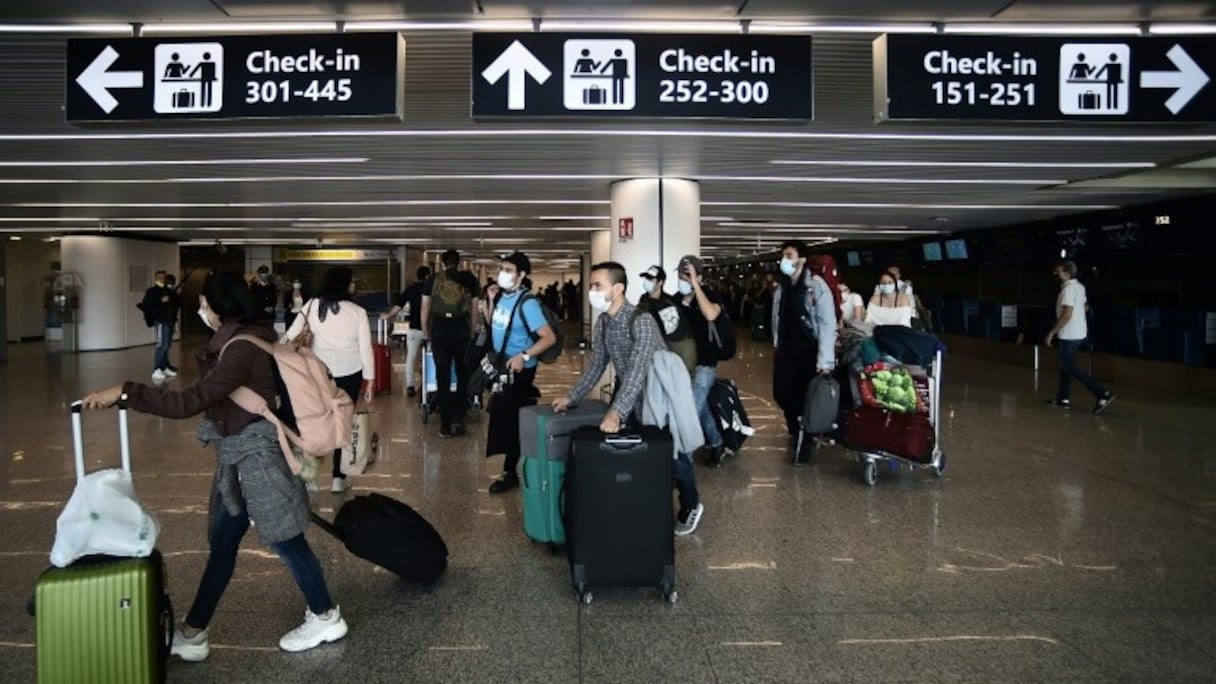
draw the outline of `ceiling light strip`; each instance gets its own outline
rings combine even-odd
[[[568,137],[581,139],[630,137],[639,138],[765,139],[770,140],[845,140],[964,142],[1039,142],[1056,144],[1064,142],[1105,144],[1110,142],[1159,144],[1168,143],[1216,143],[1216,134],[1088,134],[887,132],[839,133],[807,131],[736,130],[552,128],[488,129],[471,128],[467,129],[360,129],[225,131],[219,130],[187,132],[0,134],[0,142],[79,142],[98,141],[254,139],[351,138],[520,138]]]
[[[141,166],[187,166],[210,165],[275,165],[298,164],[350,164],[369,162],[369,157],[335,157],[333,158],[270,158],[256,159],[250,158],[216,159],[150,160],[82,160],[54,161],[42,160],[22,161],[0,160],[0,167],[34,168]]]
[[[201,184],[240,183],[245,184],[265,183],[437,181],[441,182],[464,181],[513,181],[517,182],[582,181],[617,181],[619,176],[594,174],[425,174],[419,175],[282,176],[204,177],[140,178],[53,179],[41,178],[0,178],[0,185],[46,185],[67,184],[142,185],[166,183]],[[702,182],[755,183],[807,183],[873,185],[877,184],[930,185],[1023,185],[1032,186],[1065,184],[1068,179],[1020,179],[853,177],[836,176],[830,177],[694,175],[684,177]]]
[[[903,160],[771,160],[770,163],[776,165],[836,166],[849,167],[883,167],[896,166],[924,168],[1018,168],[1103,169],[1147,168],[1156,168],[1157,164],[1153,162],[1004,162],[1000,161],[978,162],[926,161]]]

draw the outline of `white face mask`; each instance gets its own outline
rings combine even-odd
[[[602,312],[606,312],[611,307],[611,301],[604,292],[592,290],[588,294],[588,300],[592,309]]]
[[[500,271],[497,276],[497,283],[502,290],[510,291],[514,289],[515,285],[515,274]]]
[[[201,307],[198,310],[198,314],[200,318],[209,329],[216,330],[218,326],[214,326],[208,314],[208,309]]]
[[[684,280],[680,280],[677,285],[678,291],[682,296],[687,296],[693,292],[693,287],[691,282]]]
[[[300,289],[301,287],[301,283],[297,282],[293,282],[292,286],[294,290],[295,289]]]
[[[797,269],[795,261],[787,258],[783,258],[780,263],[780,271],[787,276],[793,276]]]
[[[879,289],[880,293],[889,295],[894,293],[896,287],[894,283],[879,283]]]
[[[653,294],[656,286],[656,281],[648,278],[642,278],[642,288],[644,292],[648,295]]]

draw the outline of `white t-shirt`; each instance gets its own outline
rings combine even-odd
[[[854,319],[856,307],[864,307],[864,303],[860,294],[855,292],[851,292],[841,301],[842,321],[849,321]]]
[[[320,321],[318,311],[322,301],[318,299],[312,299],[304,306],[306,314],[297,317],[285,335],[286,339],[293,340],[302,332],[306,319],[313,337],[312,350],[321,361],[325,363],[331,374],[337,378],[361,372],[362,378],[369,381],[375,379],[375,371],[369,320],[365,309],[351,301],[341,301],[338,312],[327,311],[325,322]]]
[[[1062,312],[1064,306],[1072,306],[1072,314],[1069,320],[1057,333],[1057,337],[1062,340],[1084,340],[1087,336],[1086,306],[1087,300],[1085,287],[1075,279],[1070,279],[1062,283],[1056,305],[1056,315],[1058,319]]]
[[[884,307],[873,304],[867,308],[865,322],[874,325],[898,325],[910,327],[913,314],[913,308],[909,306],[893,307]]]

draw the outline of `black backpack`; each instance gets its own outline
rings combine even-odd
[[[537,356],[538,360],[544,363],[554,363],[560,356],[564,347],[565,341],[560,317],[542,300],[529,293],[525,293],[520,304],[521,308],[528,299],[535,300],[540,307],[546,321],[556,337],[555,343]],[[526,316],[521,311],[521,320],[530,338],[535,342],[540,337],[528,325]]]
[[[734,382],[729,379],[719,378],[711,388],[708,399],[710,408],[721,434],[724,446],[737,453],[747,438],[754,433]]]

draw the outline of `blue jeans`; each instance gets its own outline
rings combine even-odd
[[[156,346],[154,356],[154,370],[163,370],[169,367],[169,353],[175,325],[171,323],[157,323],[155,326],[156,338]]]
[[[241,540],[250,526],[248,515],[243,512],[237,516],[229,516],[225,510],[214,516],[209,532],[210,554],[194,602],[185,621],[192,628],[204,629],[209,625],[219,601],[233,574]],[[302,533],[286,541],[272,544],[271,548],[284,561],[302,592],[311,612],[319,616],[334,607],[319,562]]]
[[[1058,354],[1061,371],[1059,385],[1056,399],[1060,401],[1070,400],[1071,386],[1071,379],[1075,378],[1099,399],[1108,392],[1092,376],[1082,370],[1076,363],[1076,352],[1085,343],[1085,339],[1071,340],[1057,339]]]
[[[696,486],[694,468],[690,454],[680,453],[673,463],[673,478],[677,488],[681,511],[694,509],[699,503],[699,493]]]
[[[695,366],[692,376],[692,393],[698,416],[703,432],[706,447],[715,448],[721,446],[723,439],[709,404],[709,394],[716,380],[716,368],[709,366]]]

